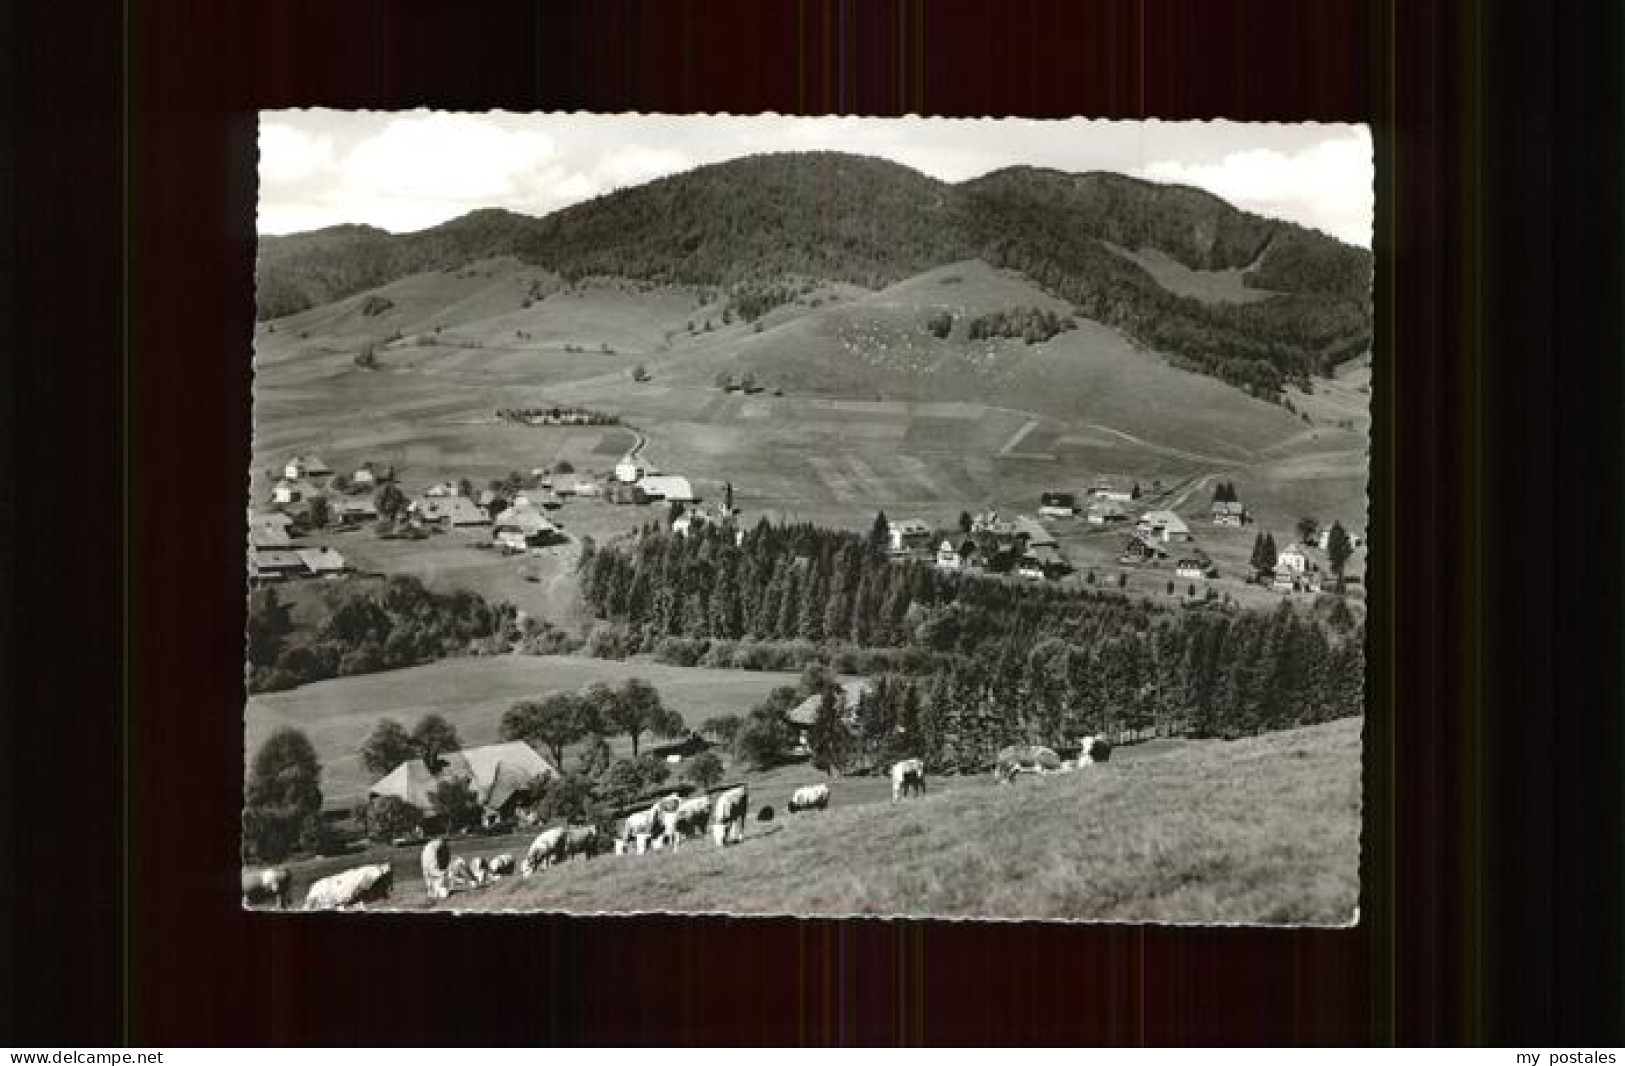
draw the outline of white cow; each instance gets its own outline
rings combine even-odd
[[[828,807],[830,796],[830,788],[826,782],[813,785],[803,786],[796,789],[786,807],[791,814],[807,810],[822,810]]]
[[[660,819],[660,804],[656,803],[649,808],[632,814],[625,820],[619,839],[620,850],[624,850],[635,841],[645,841],[656,833]]]
[[[304,906],[304,910],[328,910],[358,906],[388,897],[392,886],[392,867],[387,863],[357,867],[319,880],[310,887]]]
[[[495,856],[490,860],[488,869],[493,880],[513,874],[516,867],[514,857],[510,854],[505,853]]]
[[[521,876],[528,877],[537,869],[549,866],[555,861],[566,833],[566,827],[558,826],[547,830],[538,835],[530,846],[520,868]]]
[[[892,797],[893,803],[910,794],[923,795],[925,791],[925,770],[923,760],[916,758],[900,761],[892,766],[890,773],[892,784]]]
[[[475,885],[482,887],[487,884],[490,878],[487,861],[484,857],[476,856],[468,864],[470,874]]]
[[[420,857],[420,865],[427,896],[431,899],[445,899],[451,893],[447,878],[447,872],[450,862],[449,846],[444,838],[436,837],[425,846]]]
[[[703,834],[711,814],[712,802],[710,797],[702,795],[681,802],[672,810],[661,809],[662,840],[669,846],[675,849],[685,837]]]
[[[1104,736],[1098,735],[1084,738],[1081,742],[1078,766],[1109,762],[1112,750],[1112,746]]]
[[[292,880],[290,872],[284,867],[261,869],[246,869],[242,871],[241,883],[242,891],[242,904],[244,908],[260,903],[275,902],[279,910],[286,910],[291,902]]]
[[[717,798],[712,809],[711,831],[717,845],[722,846],[730,842],[742,841],[748,806],[748,790],[743,784],[726,791]]]

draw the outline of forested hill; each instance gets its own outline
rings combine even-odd
[[[1307,229],[1245,213],[1207,193],[1108,174],[1069,174],[1018,166],[953,186],[889,161],[837,153],[759,155],[715,164],[596,198],[538,219],[495,210],[480,211],[425,231],[395,236],[367,227],[347,226],[262,241],[259,269],[260,318],[276,318],[422,271],[455,269],[477,258],[511,254],[570,278],[612,274],[653,281],[758,290],[787,277],[819,278],[879,288],[934,267],[973,257],[1021,270],[1090,317],[1109,323],[1155,349],[1237,384],[1273,393],[1282,380],[1319,372],[1365,349],[1370,338],[1370,254]],[[1279,296],[1247,304],[1214,304],[1176,295],[1107,244],[1123,249],[1155,249],[1193,271],[1250,269],[1243,283]]]

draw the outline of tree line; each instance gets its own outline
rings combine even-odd
[[[682,652],[712,666],[736,665],[747,647],[765,654],[795,650],[801,659],[757,668],[799,667],[810,661],[908,681],[886,715],[934,732],[923,750],[954,765],[1013,739],[1055,738],[1091,728],[1147,728],[1204,735],[1237,735],[1360,713],[1363,633],[1346,607],[1333,598],[1327,617],[1303,617],[1289,604],[1272,616],[1236,611],[1206,602],[1172,608],[1089,588],[1026,587],[983,577],[939,572],[927,564],[889,560],[882,546],[884,515],[868,536],[805,525],[759,524],[738,544],[715,534],[679,537],[648,529],[632,543],[586,551],[581,562],[584,601],[602,618],[616,625],[621,654]],[[903,711],[909,685],[927,718]],[[732,662],[711,656],[716,648],[728,648]]]
[[[289,607],[274,586],[252,592],[248,611],[246,680],[249,692],[279,691],[312,681],[397,668],[452,656],[502,651],[528,636],[511,604],[492,604],[466,589],[446,594],[432,593],[415,577],[395,575],[380,585],[349,583],[326,590],[315,625],[296,628]]]
[[[1045,309],[1029,307],[1002,310],[988,313],[971,320],[968,326],[969,340],[1000,338],[1019,338],[1029,345],[1048,340],[1062,332],[1076,328],[1076,320]]]

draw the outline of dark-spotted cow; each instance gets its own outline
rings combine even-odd
[[[1063,767],[1062,760],[1054,750],[1040,745],[1011,745],[1001,750],[996,757],[995,778],[1001,784],[1010,784],[1021,774],[1045,774],[1060,771]]]
[[[909,795],[923,795],[925,791],[925,770],[923,760],[916,758],[898,761],[891,767],[892,797],[893,803]]]

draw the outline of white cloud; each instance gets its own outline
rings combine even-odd
[[[260,170],[261,180],[271,186],[302,184],[318,178],[330,178],[334,165],[333,141],[330,136],[306,132],[284,123],[268,122],[262,125],[259,132]]]
[[[692,168],[695,164],[684,154],[677,151],[631,145],[611,152],[593,171],[598,181],[596,192],[606,192],[611,189],[632,186]]]
[[[361,142],[345,156],[342,164],[343,182],[350,195],[365,194],[387,197],[416,197],[484,206],[492,201],[507,199],[533,179],[555,153],[554,139],[541,131],[508,131],[469,114],[425,114],[392,120],[380,133]]]
[[[1169,159],[1158,160],[1141,167],[1138,175],[1148,180],[1191,185],[1208,190],[1242,208],[1273,217],[1287,218],[1321,230],[1350,244],[1366,247],[1371,245],[1374,203],[1371,144],[1367,133],[1362,129],[1291,153],[1270,149],[1250,149],[1233,152],[1214,163],[1195,164]]]

